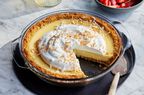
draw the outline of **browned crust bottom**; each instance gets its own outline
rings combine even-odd
[[[78,79],[87,77],[83,72],[79,71],[76,71],[74,72],[78,74],[72,75],[66,75],[61,72],[62,73],[57,74],[57,73],[46,70],[32,62],[29,64],[32,64],[30,65],[34,67],[45,75],[45,74],[53,77],[65,79]]]
[[[78,71],[77,74],[78,75],[64,75],[61,73],[62,74],[57,74],[53,72],[46,70],[39,66],[35,64],[35,62],[31,59],[31,55],[29,54],[30,50],[27,48],[32,36],[33,36],[35,32],[45,25],[52,22],[62,19],[78,19],[90,22],[96,22],[101,26],[103,26],[106,31],[106,33],[107,31],[112,38],[114,43],[114,53],[112,57],[111,57],[109,61],[105,62],[98,60],[89,59],[95,62],[99,62],[106,65],[107,66],[108,66],[112,65],[119,55],[122,48],[122,44],[120,36],[118,34],[115,29],[111,25],[104,21],[96,17],[91,16],[87,14],[79,13],[56,13],[58,14],[54,14],[47,17],[41,20],[34,24],[30,27],[29,27],[25,33],[25,34],[22,40],[22,52],[24,56],[29,63],[30,64],[35,68],[45,74],[59,78],[72,79],[81,78],[85,77],[84,73]]]

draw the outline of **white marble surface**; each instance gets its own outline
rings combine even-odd
[[[124,24],[128,31],[133,44],[136,51],[136,55],[137,59],[136,61],[136,65],[131,75],[130,76],[122,86],[121,86],[119,90],[118,88],[117,95],[144,95],[144,62],[144,55],[143,57],[144,51],[144,39],[143,41],[144,35],[144,4],[142,5],[130,15],[123,15],[119,16],[111,15],[106,14],[105,16],[109,17],[107,18],[111,18],[113,17],[120,20],[125,21]],[[98,9],[96,4],[95,4],[94,0],[62,0],[62,2],[57,6],[49,8],[45,8],[45,10],[34,12],[30,14],[24,15],[22,16],[16,17],[16,15],[8,14],[11,15],[11,19],[4,19],[0,18],[0,47],[1,47],[8,42],[17,37],[20,35],[24,27],[33,20],[43,14],[54,11],[58,10],[69,9],[80,9],[94,11],[100,12],[100,13],[104,14],[106,13],[102,12]],[[5,75],[2,73],[8,70],[0,69],[0,95],[25,95],[25,92],[27,92],[27,90],[24,90],[24,87],[18,88],[20,87],[13,87],[13,84],[23,85],[17,80],[11,81],[11,80],[15,79],[15,75],[11,72],[7,72],[8,77],[5,78]],[[33,95],[30,91],[27,95]],[[9,67],[7,68],[11,69],[13,68]],[[7,64],[6,60],[4,63]],[[1,67],[3,64],[0,63]],[[0,11],[1,13],[4,11]],[[8,75],[12,75],[12,77],[10,76]]]

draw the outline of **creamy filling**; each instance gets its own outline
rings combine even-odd
[[[98,31],[93,31],[91,27],[85,27],[87,26],[69,24],[65,24],[58,27],[54,30],[46,33],[40,40],[38,46],[38,48],[40,52],[40,54],[44,61],[51,66],[52,66],[63,71],[68,71],[79,70],[80,68],[79,62],[77,58],[76,59],[76,55],[73,50],[76,49],[83,50],[88,52],[97,53],[95,54],[105,55],[106,51],[106,43],[103,38],[104,37],[97,32]]]

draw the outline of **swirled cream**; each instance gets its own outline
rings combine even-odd
[[[104,40],[102,35],[92,29],[92,28],[80,25],[66,24],[65,24],[58,27],[54,30],[46,33],[40,40],[38,45],[38,49],[42,58],[47,64],[63,71],[71,71],[80,69],[79,61],[76,57],[76,55],[73,50],[76,49],[99,54],[104,55],[106,52],[106,45],[105,40]]]

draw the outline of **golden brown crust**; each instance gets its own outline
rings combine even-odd
[[[62,73],[62,72],[57,74],[56,72],[52,72],[48,70],[46,70],[41,67],[37,65],[33,62],[30,62],[31,66],[35,67],[36,69],[40,71],[44,74],[49,75],[53,77],[65,79],[76,79],[85,78],[86,76],[83,72],[79,71],[75,71],[75,74],[73,75],[66,75]]]
[[[109,66],[114,63],[115,59],[116,60],[120,53],[122,48],[122,43],[120,38],[117,32],[116,31],[111,25],[104,21],[96,17],[91,16],[86,14],[80,13],[57,13],[59,14],[54,14],[49,16],[34,24],[27,30],[23,38],[22,43],[22,52],[29,63],[31,65],[38,70],[44,73],[45,74],[59,78],[70,79],[82,78],[86,77],[82,71],[78,71],[73,75],[67,75],[60,73],[57,74],[57,73],[49,71],[45,69],[44,69],[36,64],[35,63],[31,57],[30,52],[31,52],[28,47],[29,41],[30,43],[31,38],[34,34],[36,32],[42,27],[48,24],[49,23],[62,19],[77,19],[86,21],[91,22],[97,22],[99,25],[104,27],[105,31],[107,31],[112,38],[113,39],[114,47],[114,53],[112,57],[111,57],[109,61],[105,62],[99,61],[100,60],[95,60],[91,59],[94,61],[99,62],[106,65],[107,66]]]

